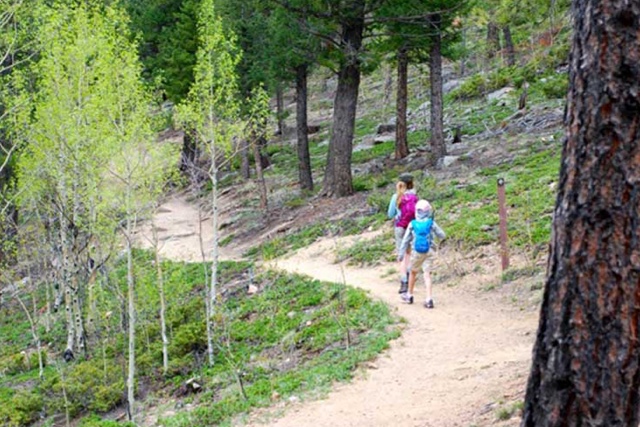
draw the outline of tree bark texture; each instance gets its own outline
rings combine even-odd
[[[260,196],[260,209],[264,211],[268,209],[267,189],[263,171],[263,165],[261,161],[262,156],[261,155],[260,147],[261,145],[260,141],[264,139],[264,136],[260,135],[254,135],[253,140],[254,140],[253,147],[254,157],[256,169],[256,182],[259,190]]]
[[[503,28],[503,33],[506,52],[507,60],[507,66],[514,66],[516,62],[515,57],[515,51],[509,25],[505,25]]]
[[[310,158],[308,134],[307,102],[308,98],[307,73],[309,68],[305,65],[301,65],[296,68],[296,122],[297,144],[299,179],[299,185],[302,190],[313,190],[314,185],[313,182]]]
[[[276,133],[281,136],[284,135],[285,130],[284,115],[284,97],[282,85],[278,84],[276,88],[276,105],[277,129]]]
[[[396,128],[395,159],[402,159],[409,155],[409,151],[407,136],[407,102],[408,92],[407,88],[408,74],[408,54],[405,47],[398,49],[397,58],[397,88],[396,111]]]
[[[353,140],[359,87],[361,74],[359,54],[361,50],[363,37],[365,4],[364,0],[358,0],[351,3],[350,18],[343,22],[341,37],[343,48],[344,61],[338,73],[338,84],[335,96],[332,132],[329,148],[323,188],[323,194],[332,197],[341,197],[353,194],[351,167]]]
[[[249,144],[248,139],[244,138],[240,141],[241,147],[241,174],[243,178],[247,180],[251,178],[250,167]]]
[[[430,58],[429,56],[430,76],[431,102],[430,108],[431,152],[431,162],[434,167],[446,154],[446,147],[444,138],[443,123],[443,90],[442,67],[441,39],[440,28],[440,17],[436,14],[432,19],[434,29],[434,33],[431,39]]]
[[[487,25],[487,57],[490,59],[494,57],[496,53],[501,49],[500,41],[499,28],[495,22],[491,21]]]
[[[638,337],[640,326],[640,211],[640,2],[573,0],[574,30],[571,58],[567,121],[567,139],[563,151],[545,290],[522,422],[522,426],[639,426],[640,344]]]
[[[181,160],[180,171],[184,173],[188,172],[190,168],[194,166],[197,158],[197,150],[196,141],[193,134],[188,131],[184,133],[183,140],[183,144],[181,156]]]

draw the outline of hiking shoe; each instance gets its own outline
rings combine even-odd
[[[407,292],[408,290],[408,282],[404,281],[401,281],[401,285],[399,290],[398,293],[402,294]]]
[[[403,301],[404,302],[408,304],[413,304],[414,300],[414,299],[413,295],[409,296],[406,292],[401,294],[401,298]]]
[[[429,301],[425,301],[424,306],[424,307],[428,309],[432,309],[434,308],[434,304],[432,300],[427,300]]]

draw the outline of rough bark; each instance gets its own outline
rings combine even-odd
[[[243,178],[247,180],[251,178],[250,167],[249,147],[249,143],[247,139],[242,139],[240,143],[241,145],[241,174]]]
[[[307,88],[307,77],[308,67],[305,65],[301,65],[296,68],[296,125],[299,181],[300,189],[312,191],[314,186],[313,182],[309,150],[308,131],[307,106],[308,95]]]
[[[436,14],[432,19],[434,31],[431,39],[430,58],[429,56],[431,101],[430,110],[431,152],[431,162],[434,167],[446,154],[446,147],[444,138],[443,121],[443,90],[442,67],[441,39],[440,28],[440,17]]]
[[[256,183],[258,187],[259,191],[260,199],[260,209],[264,211],[268,209],[267,189],[263,171],[263,165],[261,159],[262,157],[260,147],[262,145],[260,141],[265,138],[262,136],[253,136],[254,143],[252,144],[256,169]]]
[[[522,426],[639,426],[640,347],[638,337],[640,326],[640,178],[640,11],[639,2],[575,0],[573,4],[574,30],[571,58],[567,121],[567,137],[563,151],[545,289],[531,372],[528,383]]]
[[[515,57],[515,51],[513,43],[510,28],[508,24],[503,27],[503,33],[505,45],[507,61],[507,66],[514,66],[516,62]]]
[[[284,115],[284,97],[282,85],[278,84],[276,88],[276,107],[277,127],[276,134],[281,136],[284,135],[285,130]]]
[[[406,48],[399,48],[397,55],[397,88],[396,111],[396,130],[395,153],[395,159],[401,159],[409,155],[409,150],[407,138],[407,102],[408,92],[407,88],[408,74],[408,54]]]
[[[183,140],[183,145],[182,149],[181,158],[180,171],[184,173],[190,170],[191,166],[194,165],[197,158],[197,149],[196,140],[193,134],[188,131],[184,133]]]
[[[490,59],[494,57],[497,52],[501,49],[500,42],[499,28],[495,22],[489,21],[487,25],[487,57]]]
[[[323,195],[333,197],[343,197],[353,194],[351,167],[352,151],[358,95],[361,73],[359,55],[362,45],[364,25],[364,11],[365,1],[357,0],[351,5],[350,18],[345,21],[342,26],[341,40],[345,57],[338,73],[338,84],[334,100],[334,108],[332,132],[327,159],[327,163],[323,186]]]

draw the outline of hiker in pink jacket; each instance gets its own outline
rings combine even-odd
[[[406,230],[412,220],[415,219],[415,208],[418,198],[414,189],[413,178],[410,174],[402,174],[399,181],[396,186],[397,190],[395,194],[391,198],[388,209],[388,217],[394,219],[394,232],[396,252],[400,251],[400,246]],[[399,293],[406,293],[408,288],[409,264],[409,256],[403,258],[399,263],[400,279],[401,284]],[[409,253],[411,248],[409,247],[405,250]]]

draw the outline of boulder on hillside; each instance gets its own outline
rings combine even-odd
[[[462,84],[462,80],[449,80],[443,84],[443,93],[446,94],[457,88]]]

